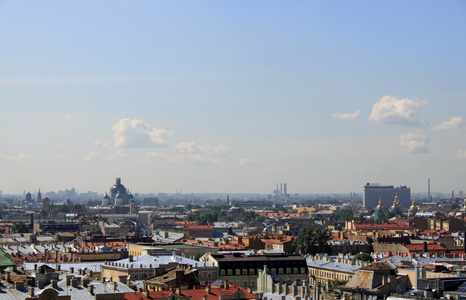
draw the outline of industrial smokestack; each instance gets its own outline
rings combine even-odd
[[[283,183],[280,183],[280,192],[282,195],[283,191]]]
[[[431,199],[430,186],[430,177],[428,180],[428,201],[432,200]]]
[[[287,195],[287,183],[285,183],[284,186],[284,194]]]

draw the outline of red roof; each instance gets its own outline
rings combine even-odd
[[[228,289],[211,287],[209,294],[205,289],[195,289],[181,290],[178,296],[185,297],[190,297],[194,300],[202,300],[205,295],[208,300],[219,300],[220,296],[227,295],[231,295],[240,290],[246,295],[246,299],[257,299],[256,295],[248,292],[245,288],[237,285],[230,285]],[[144,296],[143,292],[137,292],[125,293],[125,300],[147,300],[152,299],[167,298],[177,291],[169,290],[171,291],[153,291],[149,292],[149,298]]]
[[[424,246],[423,244],[406,244],[408,245],[403,245],[410,251],[422,251]],[[445,251],[446,249],[440,245],[438,244],[427,244],[427,250],[430,251]]]
[[[212,225],[186,225],[185,224],[184,229],[193,230],[213,230],[214,226]]]

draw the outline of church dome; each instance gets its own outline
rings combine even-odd
[[[415,201],[413,199],[412,204],[410,208],[411,210],[416,209]]]
[[[376,208],[378,209],[382,209],[383,208],[382,204],[382,200],[381,202],[380,198],[378,204]]]
[[[134,197],[131,192],[128,197],[128,199],[134,199]]]
[[[118,193],[115,198],[116,199],[123,199],[123,197],[118,191]]]
[[[107,193],[101,198],[106,199],[110,198],[109,197]]]

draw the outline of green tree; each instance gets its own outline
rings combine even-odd
[[[29,231],[29,227],[23,222],[22,221],[15,223],[11,229],[13,233],[27,233]]]
[[[338,288],[340,286],[344,285],[349,281],[345,281],[335,280],[332,282],[332,289],[334,290]]]
[[[330,232],[326,228],[320,227],[315,228],[309,227],[303,227],[297,237],[293,242],[293,246],[295,247],[296,251],[302,254],[309,254],[314,255],[318,253],[327,253],[331,254],[332,250],[328,243],[331,236]]]
[[[350,221],[353,219],[354,215],[352,211],[353,210],[347,209],[340,209],[342,210],[338,210],[333,213],[332,212],[332,216],[335,220],[340,221]]]
[[[373,262],[374,259],[372,257],[369,253],[360,253],[356,254],[353,258],[353,260],[357,260]]]

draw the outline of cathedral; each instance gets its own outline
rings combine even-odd
[[[116,180],[115,184],[110,188],[109,192],[105,194],[102,198],[102,206],[115,206],[115,207],[127,205],[131,202],[130,201],[134,199],[133,195],[126,188],[122,183],[121,185],[121,178],[117,177]]]

